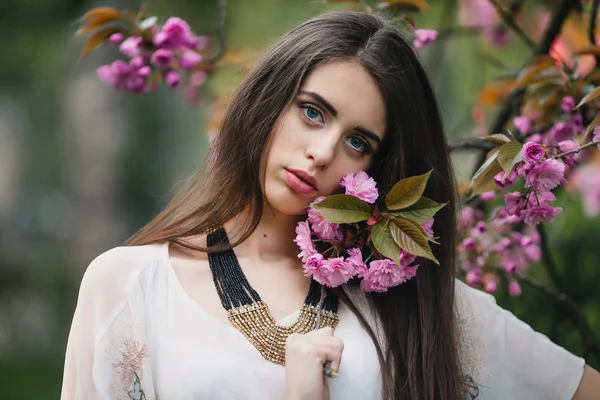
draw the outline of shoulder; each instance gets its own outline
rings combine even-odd
[[[135,284],[137,278],[141,277],[147,270],[160,262],[167,261],[166,250],[164,244],[157,243],[148,245],[136,246],[122,246],[113,248],[104,252],[99,255],[90,263],[85,272],[81,283],[80,296],[84,293],[88,292],[103,293],[126,292],[130,290],[131,286]]]

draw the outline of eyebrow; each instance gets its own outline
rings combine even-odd
[[[323,106],[333,117],[337,117],[338,111],[327,101],[320,95],[314,92],[304,90],[300,90],[299,93],[306,95],[312,98]],[[354,128],[354,130],[360,133],[380,145],[381,141],[379,136],[372,132],[362,127],[359,126]]]

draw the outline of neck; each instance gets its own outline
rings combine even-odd
[[[236,251],[240,256],[253,258],[262,261],[278,261],[283,259],[296,258],[299,250],[293,241],[296,236],[295,229],[298,222],[303,216],[292,216],[283,214],[266,206],[256,228],[249,237],[236,247]],[[248,217],[246,213],[242,213],[240,216],[234,219],[233,223],[236,224]]]

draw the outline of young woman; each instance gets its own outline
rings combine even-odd
[[[382,16],[363,13],[333,13],[314,18],[291,31],[268,50],[238,88],[204,168],[195,181],[125,247],[112,249],[93,261],[84,275],[68,344],[62,398],[67,399],[420,399],[593,399],[600,393],[600,376],[580,359],[559,347],[495,305],[493,297],[462,285],[454,277],[454,185],[442,126],[432,88],[413,49]],[[441,267],[422,260],[416,277],[382,294],[365,294],[350,283],[339,290],[325,290],[303,275],[294,230],[314,198],[338,191],[340,179],[348,173],[367,170],[384,193],[401,178],[420,174],[433,169],[425,196],[449,204],[437,214],[434,229],[441,244],[433,249]],[[323,317],[305,311],[316,305],[326,310]]]

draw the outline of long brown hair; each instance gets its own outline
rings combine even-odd
[[[463,377],[458,350],[458,334],[454,311],[455,209],[453,176],[442,125],[435,97],[427,76],[413,49],[385,17],[373,14],[353,12],[335,12],[316,17],[295,28],[268,49],[241,83],[224,117],[219,133],[203,167],[193,177],[188,189],[179,194],[163,211],[130,240],[130,246],[169,241],[194,250],[207,251],[206,248],[192,246],[184,238],[201,235],[214,224],[228,221],[249,209],[249,216],[232,236],[232,246],[236,246],[248,237],[256,227],[262,214],[263,200],[261,157],[267,150],[273,128],[278,118],[295,97],[305,78],[319,65],[335,60],[352,60],[363,66],[376,81],[386,103],[387,133],[369,172],[384,193],[399,179],[433,170],[425,195],[437,201],[449,203],[437,214],[434,229],[442,244],[433,249],[441,266],[422,259],[417,277],[385,293],[368,295],[371,306],[379,318],[385,334],[384,347],[379,344],[372,329],[343,290],[336,291],[356,314],[375,342],[381,366],[383,391],[385,399],[458,399],[464,396],[467,383]]]

